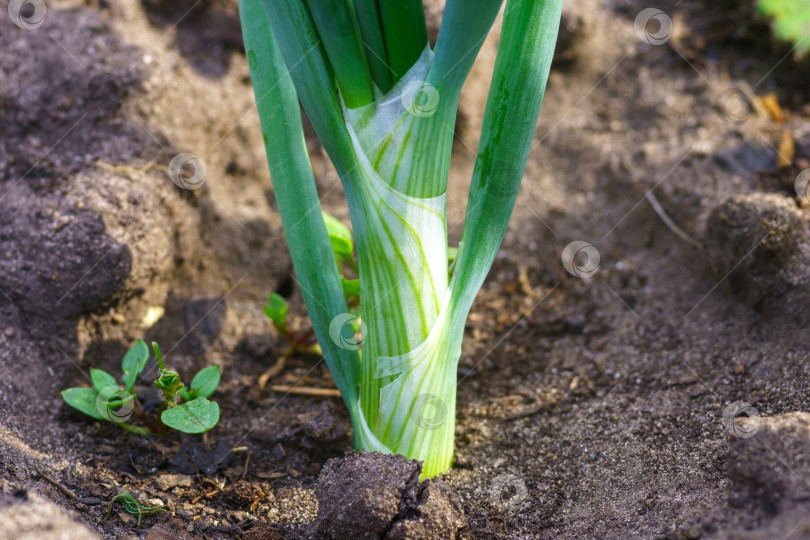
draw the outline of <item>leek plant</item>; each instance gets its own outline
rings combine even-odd
[[[470,189],[464,230],[451,267],[447,261],[446,191],[459,93],[481,46],[501,8],[502,0],[448,0],[435,49],[428,42],[421,0],[239,0],[243,36],[275,194],[298,282],[324,358],[351,415],[356,449],[400,454],[423,461],[423,478],[449,470],[453,455],[457,370],[466,318],[500,245],[513,208],[532,141],[557,36],[562,0],[508,0]],[[322,213],[303,135],[299,99],[339,176],[347,199],[356,248],[363,335],[362,347],[348,346],[344,337],[335,333],[335,323],[351,331],[342,276]]]

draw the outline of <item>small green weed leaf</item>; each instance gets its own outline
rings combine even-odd
[[[213,394],[219,384],[221,377],[221,372],[219,366],[209,366],[199,371],[194,377],[191,382],[191,392],[194,397],[201,397],[206,398]]]
[[[100,391],[109,386],[118,386],[118,384],[114,377],[106,371],[99,369],[91,368],[90,373],[94,388]]]
[[[351,259],[353,250],[353,245],[351,231],[342,222],[323,211],[324,221],[329,235],[333,250],[338,257],[345,259]]]
[[[67,404],[85,414],[99,420],[107,420],[99,410],[97,404],[97,400],[99,392],[95,388],[75,387],[61,391],[63,398]]]
[[[359,279],[354,279],[348,280],[341,277],[341,282],[343,289],[345,297],[347,300],[353,297],[360,295],[360,284]]]
[[[180,390],[179,395],[182,399],[182,400],[186,402],[190,401],[196,397],[186,388],[185,387]]]
[[[121,423],[126,422],[130,418],[135,407],[136,395],[120,388],[117,384],[107,386],[100,390],[96,399],[96,408],[105,420],[117,423]]]
[[[810,44],[804,39],[810,31],[810,4],[805,0],[759,0],[758,7],[761,12],[773,18],[773,25],[774,33],[781,39],[794,43],[796,51],[799,55],[806,54],[810,49]]]
[[[286,320],[288,312],[288,305],[285,299],[276,293],[272,293],[269,297],[268,302],[264,309],[265,315],[272,320],[274,326],[280,331],[286,330]]]
[[[127,390],[131,392],[136,380],[143,370],[150,356],[149,349],[146,343],[140,338],[136,343],[126,354],[122,362],[122,368],[123,374],[122,379],[123,383]]]
[[[219,421],[220,413],[219,404],[209,401],[204,396],[166,410],[161,415],[161,419],[165,425],[186,433],[201,433],[209,430]]]

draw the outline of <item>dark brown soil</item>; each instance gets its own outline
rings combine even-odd
[[[465,538],[810,538],[807,416],[786,413],[810,412],[810,210],[798,200],[793,181],[810,163],[809,69],[773,40],[749,2],[664,2],[658,7],[672,17],[672,34],[659,46],[639,40],[632,25],[645,2],[589,0],[567,6],[563,33],[523,186],[506,239],[470,318],[460,367],[456,467],[440,479],[454,489],[466,516]],[[317,477],[328,460],[350,452],[350,425],[340,399],[286,395],[257,387],[260,375],[275,365],[286,346],[261,311],[270,291],[290,297],[293,323],[305,329],[306,315],[294,284],[266,165],[234,1],[53,0],[41,27],[23,31],[0,12],[0,493],[0,539],[11,538],[305,538],[318,528]],[[117,372],[123,352],[139,337],[160,342],[171,365],[187,378],[204,365],[220,364],[224,378],[214,398],[222,408],[222,422],[205,436],[138,437],[80,415],[61,402],[60,389],[87,384],[90,366]],[[498,28],[485,45],[463,95],[448,197],[451,242],[458,242]],[[318,357],[291,356],[268,384],[331,388],[334,383]],[[309,129],[310,153],[325,209],[345,221],[348,216],[338,179]],[[208,173],[199,189],[180,189],[167,175],[168,164],[183,151],[203,160]],[[599,268],[587,279],[568,273],[561,259],[566,245],[585,241],[599,253]],[[138,520],[117,507],[106,521],[107,503],[122,490],[168,510]],[[442,2],[426,2],[435,37]],[[151,369],[138,391],[148,394]]]

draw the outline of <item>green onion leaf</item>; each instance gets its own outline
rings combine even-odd
[[[346,0],[306,0],[313,20],[322,41],[332,69],[336,77],[347,108],[354,108],[369,104],[373,101],[373,89],[369,69],[366,63],[365,52],[357,33],[358,29],[351,3]]]
[[[357,413],[357,372],[360,362],[358,351],[339,347],[330,337],[328,328],[334,318],[348,311],[331,243],[321,211],[318,195],[307,152],[296,90],[284,64],[283,51],[299,60],[294,51],[310,40],[310,35],[295,34],[306,26],[296,14],[296,2],[289,0],[265,0],[264,5],[269,17],[265,17],[260,0],[240,0],[240,12],[246,51],[260,51],[250,68],[263,133],[273,133],[264,140],[275,194],[298,282],[317,338],[324,353],[325,361],[354,419]],[[303,102],[324,98],[327,111],[332,111],[332,97],[305,89],[298,92]],[[305,88],[310,80],[307,73],[298,80]],[[308,108],[311,120],[315,111],[323,109],[317,104],[313,109]],[[338,113],[342,133],[346,131],[339,108]],[[305,62],[317,72],[318,61]],[[285,45],[277,45],[273,34],[280,36]],[[337,148],[349,141],[343,141],[326,147]],[[332,155],[333,162],[341,163],[341,159]],[[337,119],[321,122],[322,127]],[[341,152],[345,158],[353,151]],[[295,23],[285,26],[285,20]],[[276,31],[271,34],[271,24]],[[322,131],[333,133],[329,128]]]
[[[376,0],[354,0],[354,4],[362,42],[365,48],[366,57],[373,80],[382,93],[387,93],[393,85],[391,69],[389,63],[382,31],[382,24]]]
[[[380,17],[390,69],[393,74],[393,82],[396,83],[414,64],[420,57],[428,42],[426,24],[422,0],[378,0]]]

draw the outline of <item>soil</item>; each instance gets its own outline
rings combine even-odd
[[[810,211],[797,195],[793,181],[810,163],[809,65],[773,39],[749,0],[660,2],[659,8],[672,17],[672,34],[657,46],[639,38],[632,24],[645,2],[588,0],[566,7],[563,30],[524,181],[503,247],[470,315],[460,368],[455,468],[423,491],[457,498],[466,516],[461,538],[810,538],[810,468],[808,461],[810,394]],[[293,279],[265,160],[234,1],[54,0],[40,27],[25,30],[0,16],[0,520],[0,538],[306,538],[329,529],[318,517],[331,475],[319,476],[327,461],[350,452],[350,423],[340,400],[274,392],[257,384],[287,348],[261,310],[271,290],[290,298],[292,324],[305,329],[306,315]],[[188,380],[200,367],[221,365],[220,424],[203,436],[139,437],[83,416],[62,403],[61,389],[87,384],[90,366],[117,373],[124,351],[138,338],[161,343],[169,364]],[[462,95],[448,196],[450,243],[459,239],[484,103],[497,45],[496,24]],[[308,125],[308,146],[325,210],[345,221],[348,216],[337,176]],[[296,354],[270,378],[269,384],[334,388],[320,358]],[[171,181],[167,166],[181,152],[193,153],[205,164],[204,182],[185,190]],[[421,529],[419,496],[413,494],[383,531],[450,536],[449,529]],[[108,501],[122,491],[167,510],[138,519],[117,506],[106,520]],[[357,474],[357,485],[385,502],[387,496],[379,474]],[[442,2],[426,2],[431,36],[436,37]],[[563,261],[564,249],[573,241],[587,242],[583,255]],[[152,366],[137,391],[148,397]]]

